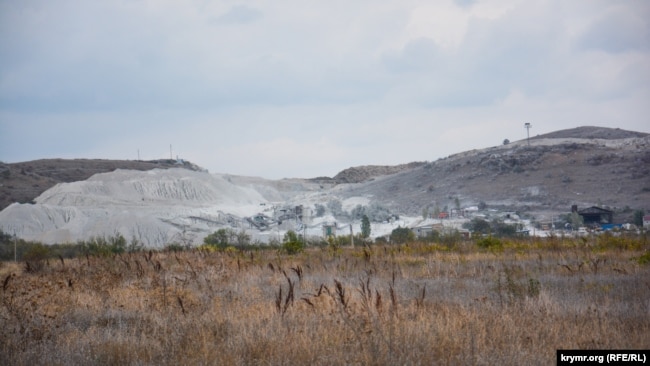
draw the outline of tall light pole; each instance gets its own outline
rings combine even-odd
[[[527,138],[528,146],[530,146],[529,131],[530,128],[532,128],[532,125],[529,123],[525,123],[524,127],[527,129]]]

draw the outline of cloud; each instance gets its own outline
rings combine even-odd
[[[225,13],[215,18],[215,23],[228,24],[239,24],[250,23],[262,18],[263,14],[261,11],[242,5],[236,5],[231,8]]]
[[[409,41],[400,53],[396,54],[389,54],[384,56],[384,62],[389,70],[395,72],[407,72],[412,71],[419,72],[433,69],[437,66],[436,63],[440,57],[438,48],[435,42],[430,38],[423,37]]]
[[[648,51],[650,48],[650,27],[647,20],[650,13],[647,6],[636,8],[616,8],[611,10],[590,25],[586,32],[582,35],[578,41],[578,46],[587,50],[601,50],[610,53],[620,53],[634,51]]]
[[[473,5],[478,1],[476,0],[455,0],[455,2],[458,6],[463,7],[468,7]]]
[[[214,171],[232,169],[245,174],[277,176],[327,175],[356,164],[399,163],[412,160],[430,160],[468,148],[475,148],[517,139],[516,135],[502,136],[506,125],[520,132],[523,121],[531,121],[539,132],[585,124],[609,124],[616,127],[647,131],[650,64],[648,33],[649,6],[643,1],[611,2],[606,0],[544,1],[503,0],[485,1],[356,1],[352,3],[155,1],[95,2],[64,0],[57,3],[38,0],[18,4],[0,3],[0,159],[19,160],[23,157],[74,156],[132,157],[139,147],[144,157],[165,157],[170,143],[180,155]],[[213,156],[215,151],[238,159],[223,160]],[[11,141],[35,141],[29,147]],[[306,155],[292,154],[292,150],[307,151]]]

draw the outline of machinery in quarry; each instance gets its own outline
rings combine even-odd
[[[261,231],[268,230],[274,227],[288,223],[292,224],[299,230],[303,225],[303,219],[306,219],[305,214],[309,212],[309,209],[305,209],[302,205],[296,206],[278,206],[274,205],[264,210],[266,211],[257,214],[251,217],[247,217],[246,221],[250,224],[250,228],[255,228]]]

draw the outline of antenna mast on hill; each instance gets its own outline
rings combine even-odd
[[[172,150],[172,146],[170,143],[170,160],[173,160]]]
[[[530,146],[529,131],[530,128],[532,128],[532,125],[529,123],[525,123],[524,127],[527,129],[527,138],[528,146]]]

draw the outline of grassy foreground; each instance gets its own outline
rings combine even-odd
[[[646,263],[648,246],[632,239],[602,246],[595,241],[552,240],[511,242],[494,250],[479,249],[472,243],[460,244],[451,249],[433,244],[415,243],[399,246],[378,246],[336,249],[315,247],[292,257],[269,250],[246,252],[233,251],[140,252],[103,257],[61,258],[44,263],[1,263],[0,268],[0,365],[138,364],[153,365],[197,364],[242,365],[350,364],[369,365],[459,365],[542,365],[555,364],[555,349],[650,348],[650,266]]]

